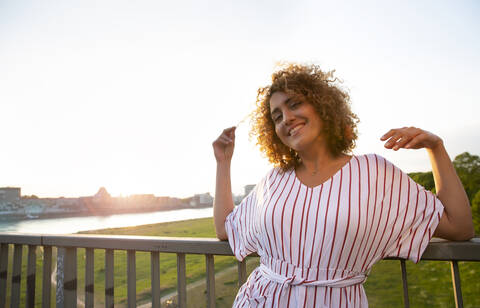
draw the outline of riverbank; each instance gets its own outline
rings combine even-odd
[[[25,213],[13,212],[1,212],[0,218],[0,222],[11,221],[38,220],[42,219],[65,218],[100,216],[108,217],[113,215],[128,214],[147,213],[171,211],[185,209],[194,209],[211,208],[211,205],[199,205],[194,207],[182,204],[183,205],[172,206],[160,208],[145,208],[135,209],[133,208],[117,209],[115,211],[103,209],[88,211],[70,212],[72,211],[58,212]]]

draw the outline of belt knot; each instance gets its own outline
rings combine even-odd
[[[340,288],[360,284],[364,282],[367,277],[367,273],[357,273],[344,277],[337,278],[333,279],[323,280],[314,280],[305,278],[295,274],[289,277],[279,274],[275,272],[264,264],[260,264],[259,271],[262,275],[262,276],[285,286],[295,286],[299,285],[310,286],[318,286],[325,287]]]

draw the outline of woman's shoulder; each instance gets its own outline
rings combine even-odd
[[[354,156],[357,160],[360,166],[378,169],[389,169],[393,167],[395,168],[395,165],[386,158],[379,154],[375,153],[367,153],[369,154],[355,155]]]
[[[367,159],[371,160],[380,159],[386,159],[380,155],[376,153],[365,153],[367,154],[352,155],[358,159]]]
[[[375,153],[366,153],[368,154],[354,155],[353,157],[360,161],[377,162],[384,162],[390,163],[386,158],[379,154]]]
[[[265,175],[258,184],[262,183],[265,184],[278,182],[281,179],[286,176],[290,175],[294,170],[293,168],[285,170],[279,167],[272,167]]]
[[[293,172],[293,168],[291,169],[285,170],[279,167],[272,167],[266,174],[263,178],[262,180],[266,182],[273,181],[280,176],[280,177],[291,172]]]

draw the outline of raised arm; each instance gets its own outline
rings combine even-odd
[[[234,205],[232,195],[230,169],[234,149],[235,133],[235,126],[224,130],[222,133],[212,144],[217,164],[216,171],[216,185],[214,203],[213,201],[215,229],[217,237],[221,240],[226,240],[227,236],[225,228],[225,221],[228,214],[232,212],[234,208]]]
[[[434,235],[445,239],[458,241],[471,239],[474,235],[474,229],[469,201],[463,186],[457,174],[445,148],[442,139],[432,133],[413,127],[405,127],[391,130],[381,137],[381,141],[387,141],[384,146],[389,149],[397,150],[401,148],[410,149],[417,149],[424,148],[427,150],[432,168],[437,195],[444,206],[444,212],[441,218]]]

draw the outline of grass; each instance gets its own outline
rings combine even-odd
[[[418,265],[407,261],[410,305],[414,307],[454,307],[454,301],[449,262],[427,261],[421,261]],[[370,307],[403,307],[403,296],[400,266],[399,261],[381,261],[374,266],[366,283],[365,288],[369,301]],[[92,231],[81,233],[100,234],[165,236],[182,237],[215,237],[213,223],[211,218],[193,220],[122,228]],[[480,262],[459,262],[460,269],[464,307],[480,307],[480,298],[477,293],[480,288]],[[141,304],[150,300],[150,253],[136,252],[137,303]],[[115,307],[126,307],[127,294],[126,275],[126,251],[115,251],[114,271],[115,295]],[[230,307],[235,297],[238,287],[236,270],[226,275],[220,275],[216,280],[216,307]],[[160,274],[161,294],[164,295],[176,290],[176,254],[160,253]],[[104,282],[105,262],[103,250],[95,250],[95,284],[96,306],[103,306],[104,298]],[[205,257],[201,255],[186,255],[188,283],[205,279]],[[188,291],[187,307],[206,307],[205,284],[200,285]],[[41,307],[42,250],[40,246],[37,250],[36,286],[36,307]],[[83,295],[85,256],[85,249],[78,249],[78,294]],[[215,272],[223,271],[237,264],[233,257],[215,256]],[[26,268],[27,251],[24,247],[22,277],[21,306],[24,305],[26,282],[25,276]],[[258,263],[258,258],[249,258],[248,267],[249,273]],[[10,252],[10,262],[8,282],[11,278],[12,246]],[[7,287],[7,307],[9,306],[10,282]],[[55,304],[54,287],[52,293],[52,308]]]

